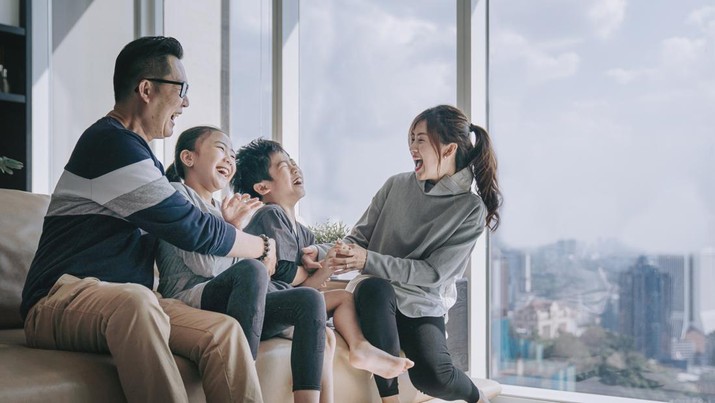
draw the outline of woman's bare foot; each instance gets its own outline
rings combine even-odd
[[[367,341],[363,341],[349,351],[349,361],[352,366],[356,368],[368,371],[387,379],[395,378],[409,369],[414,366],[414,362],[406,358],[396,357],[389,354],[373,346]]]

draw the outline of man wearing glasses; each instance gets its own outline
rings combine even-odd
[[[187,402],[188,398],[172,352],[196,362],[203,379],[204,391],[208,401],[262,401],[261,392],[250,349],[238,322],[227,316],[191,308],[177,300],[163,299],[152,292],[154,255],[157,238],[163,239],[185,250],[222,256],[256,258],[268,252],[267,266],[275,265],[275,250],[266,250],[262,239],[241,232],[217,217],[202,212],[177,193],[164,176],[163,166],[153,154],[148,143],[172,135],[176,119],[189,104],[187,79],[181,60],[183,49],[176,39],[163,37],[144,37],[127,44],[117,57],[114,74],[115,107],[82,134],[53,193],[44,224],[39,246],[26,280],[21,308],[28,345],[32,347],[112,354],[126,398],[131,402]]]

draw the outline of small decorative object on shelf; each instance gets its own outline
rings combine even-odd
[[[14,174],[13,170],[18,170],[23,168],[23,163],[7,157],[0,156],[0,173],[4,173],[10,175]]]
[[[1,83],[0,89],[1,91],[6,93],[10,93],[10,88],[9,83],[7,77],[7,69],[0,65],[0,69]]]

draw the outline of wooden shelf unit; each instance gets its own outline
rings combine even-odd
[[[9,175],[0,173],[0,188],[7,188],[31,191],[32,146],[31,113],[32,73],[31,53],[31,0],[20,0],[20,27],[0,24],[0,64],[8,70],[8,83],[10,88],[9,92],[2,92],[2,84],[0,80],[0,156],[8,157],[20,161],[24,164],[24,168]]]

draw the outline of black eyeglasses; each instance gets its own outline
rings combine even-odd
[[[181,88],[180,87],[180,92],[179,94],[182,99],[186,96],[189,86],[188,82],[183,82],[167,80],[158,78],[142,78],[150,81],[157,82],[161,83],[179,85]]]

